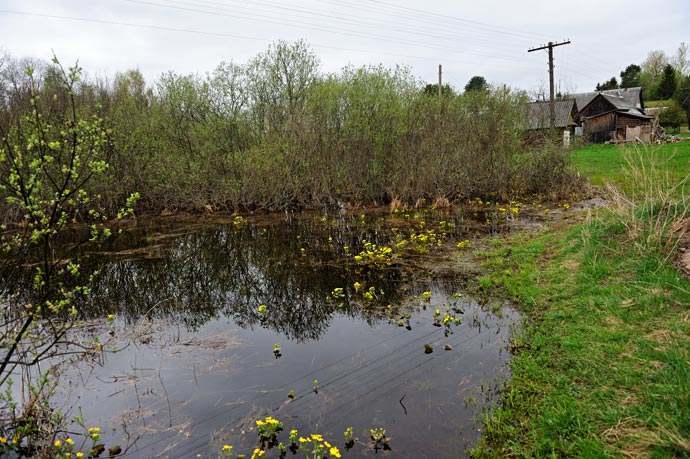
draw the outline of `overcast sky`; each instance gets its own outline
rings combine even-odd
[[[436,82],[439,63],[443,65],[443,81],[461,89],[474,74],[484,76],[489,82],[534,91],[548,91],[547,51],[527,52],[529,48],[569,39],[572,43],[555,48],[556,82],[564,92],[589,91],[598,83],[616,76],[629,64],[642,62],[650,50],[660,49],[672,56],[681,42],[690,43],[690,1],[608,0],[557,1],[553,0],[455,0],[89,0],[0,0],[0,48],[14,57],[36,57],[50,60],[53,50],[63,63],[72,64],[77,58],[88,74],[113,76],[117,72],[138,67],[150,82],[166,71],[205,74],[222,61],[246,62],[274,41],[305,39],[319,56],[323,71],[334,73],[346,65],[383,64],[387,66],[410,65],[415,76],[429,82]]]

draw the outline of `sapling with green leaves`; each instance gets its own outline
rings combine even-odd
[[[21,113],[16,110],[0,122],[0,194],[5,200],[5,207],[20,219],[16,227],[0,226],[0,289],[4,294],[0,301],[4,305],[0,330],[0,386],[6,386],[15,370],[37,367],[41,362],[67,354],[99,355],[102,349],[101,344],[94,340],[82,340],[78,343],[70,338],[70,332],[78,322],[80,302],[89,294],[95,274],[86,274],[74,254],[80,245],[97,243],[111,236],[110,217],[99,203],[100,196],[90,193],[87,185],[104,175],[109,166],[107,160],[110,147],[110,133],[98,112],[88,114],[78,110],[75,96],[82,71],[77,65],[65,70],[54,57],[52,69],[53,93],[43,90],[34,69],[27,66],[24,77],[25,104]],[[89,234],[73,245],[59,241],[73,221],[89,224]],[[130,215],[139,196],[135,193],[130,196],[125,207],[118,212],[117,218],[122,219]],[[29,272],[32,280],[28,288],[18,289],[16,280]],[[51,373],[49,364],[47,371],[45,365],[39,378],[48,378]],[[45,394],[34,394],[42,399]]]

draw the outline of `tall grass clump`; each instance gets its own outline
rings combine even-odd
[[[690,220],[690,197],[686,189],[688,176],[678,177],[671,166],[673,158],[664,156],[652,145],[628,147],[619,150],[624,162],[624,187],[618,187],[608,184],[607,191],[612,204],[599,218],[611,230],[610,234],[618,234],[626,250],[633,249],[641,255],[660,254],[663,261],[667,261],[676,251],[680,242],[687,231]]]

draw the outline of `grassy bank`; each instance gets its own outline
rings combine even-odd
[[[504,394],[503,405],[487,418],[482,442],[474,452],[474,457],[647,457],[651,458],[690,457],[690,282],[671,262],[676,254],[673,222],[688,216],[681,191],[668,192],[674,176],[635,170],[640,183],[625,182],[630,172],[619,172],[624,161],[613,147],[592,147],[575,153],[580,168],[597,168],[589,159],[595,158],[608,167],[610,177],[629,189],[631,200],[619,199],[596,215],[581,216],[576,223],[553,228],[537,236],[522,236],[506,243],[504,247],[482,256],[490,272],[480,283],[485,288],[499,288],[521,305],[527,317],[525,328],[514,339],[513,379]],[[677,167],[688,167],[679,158],[689,153],[687,148],[676,152]],[[659,194],[641,192],[656,182]],[[653,152],[657,158],[671,152],[664,147]],[[601,181],[608,179],[606,170],[598,168]]]

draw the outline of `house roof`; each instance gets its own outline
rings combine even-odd
[[[618,110],[627,110],[633,112],[638,115],[644,115],[642,104],[641,91],[641,87],[634,87],[601,91],[575,94],[571,96],[576,99],[578,110],[583,111],[597,96],[601,95]]]
[[[603,112],[590,116],[581,118],[583,121],[597,118],[614,113],[620,116],[629,116],[637,118],[646,119],[650,119],[650,120],[654,118],[654,116],[650,116],[633,109],[629,110],[619,110],[614,108],[608,111]]]
[[[529,103],[526,107],[526,119],[527,129],[546,129],[550,127],[550,110],[548,101],[540,101]],[[571,116],[573,109],[577,115],[577,107],[575,99],[562,99],[554,101],[555,109],[555,127],[562,128],[576,125]]]

